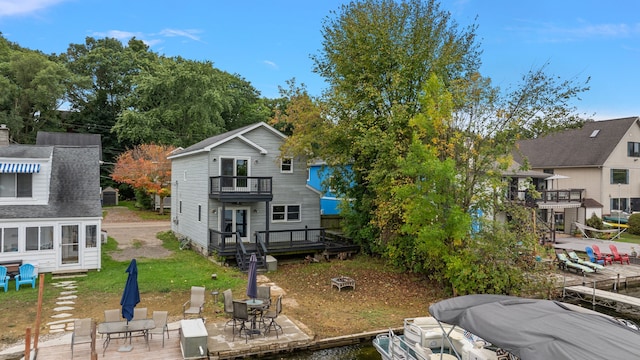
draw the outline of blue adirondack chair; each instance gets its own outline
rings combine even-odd
[[[596,263],[601,265],[605,265],[605,260],[603,259],[598,259],[593,250],[591,247],[587,246],[585,249],[586,253],[589,258],[591,262]]]
[[[15,276],[16,286],[16,291],[20,290],[19,289],[21,284],[31,284],[33,289],[35,288],[36,276],[34,273],[34,266],[31,264],[24,264],[19,267],[19,274]]]
[[[3,287],[4,287],[4,291],[7,292],[8,288],[8,283],[11,277],[7,276],[7,268],[3,266],[0,266],[0,286]]]

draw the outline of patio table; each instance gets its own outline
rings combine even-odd
[[[131,344],[131,332],[142,332],[145,339],[145,343],[150,351],[149,340],[149,330],[154,329],[156,325],[152,319],[142,319],[140,320],[109,322],[103,322],[98,324],[97,331],[98,333],[107,335],[103,343],[103,357],[111,340],[111,335],[116,334],[125,334],[125,343],[127,334]]]

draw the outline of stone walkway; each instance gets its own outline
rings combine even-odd
[[[54,308],[54,315],[50,316],[55,320],[50,321],[46,324],[49,328],[49,333],[53,334],[68,331],[73,331],[74,327],[74,319],[72,312],[74,309],[75,302],[77,298],[77,288],[75,280],[66,280],[56,281],[51,284],[55,287],[60,289],[60,295],[56,300],[57,307]]]

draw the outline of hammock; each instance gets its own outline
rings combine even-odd
[[[587,239],[594,239],[586,232],[588,231],[592,233],[615,234],[613,237],[609,238],[609,240],[613,240],[619,237],[627,229],[625,228],[611,229],[607,229],[603,230],[590,227],[586,225],[575,222],[576,228],[582,233],[583,237]]]

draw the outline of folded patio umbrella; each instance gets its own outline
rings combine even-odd
[[[132,259],[130,264],[126,271],[129,274],[127,280],[122,297],[121,301],[122,311],[122,317],[129,321],[133,318],[133,314],[135,306],[140,302],[140,298],[137,278],[138,276],[137,264],[135,259]]]
[[[257,259],[255,253],[252,253],[249,263],[247,292],[245,293],[249,298],[254,299],[257,297]]]

